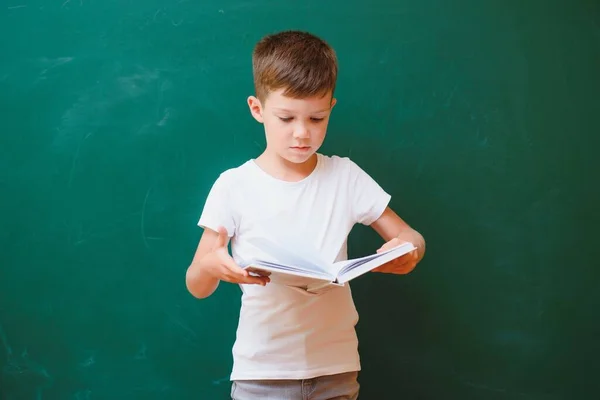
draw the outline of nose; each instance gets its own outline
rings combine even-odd
[[[310,137],[310,135],[308,127],[303,123],[298,123],[294,128],[294,137],[298,139],[305,139]]]

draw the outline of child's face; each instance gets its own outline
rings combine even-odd
[[[335,102],[330,93],[324,96],[317,96],[300,99],[289,98],[283,95],[284,89],[271,92],[262,104],[254,97],[250,97],[248,101],[252,114],[258,121],[263,123],[265,128],[267,145],[267,152],[294,163],[299,164],[306,162],[315,154],[322,144],[326,134],[330,114]]]

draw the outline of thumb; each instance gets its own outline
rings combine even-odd
[[[397,246],[403,242],[401,240],[397,238],[394,238],[389,241],[383,244],[377,251],[377,253],[379,253],[393,248]]]
[[[215,246],[217,248],[226,246],[228,238],[228,234],[226,229],[222,226],[221,225],[218,229],[218,237]]]

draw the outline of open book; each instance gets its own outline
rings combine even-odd
[[[353,259],[335,262],[328,265],[318,264],[303,258],[292,257],[289,263],[276,262],[256,259],[241,265],[254,275],[270,276],[271,284],[281,284],[298,288],[310,293],[318,294],[334,287],[343,285],[347,282],[376,268],[394,259],[402,256],[416,249],[412,243],[405,243],[391,249],[375,254]]]

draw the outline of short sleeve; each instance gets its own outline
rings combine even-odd
[[[376,221],[383,213],[390,202],[391,196],[368,174],[353,161],[348,160],[351,177],[349,186],[352,212],[354,220],[358,223],[369,225]]]
[[[232,199],[230,195],[230,183],[227,175],[221,174],[211,187],[205,202],[198,224],[201,228],[208,228],[215,231],[221,226],[225,227],[229,237],[235,236],[236,227],[235,220],[231,203]]]

